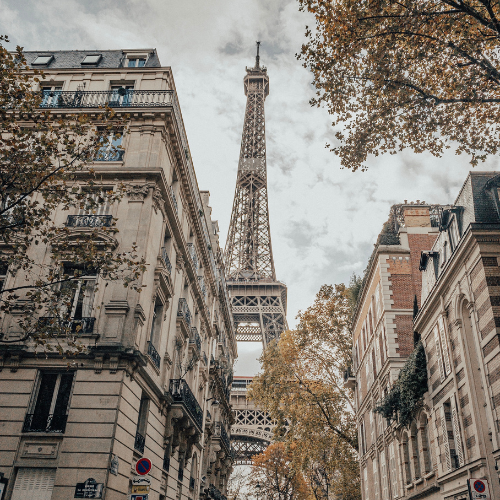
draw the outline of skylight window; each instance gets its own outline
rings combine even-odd
[[[35,60],[32,63],[32,65],[48,65],[54,58],[54,56],[52,55],[44,55],[42,56],[37,56]]]
[[[94,54],[90,55],[86,55],[81,64],[86,64],[91,65],[98,64],[100,61],[102,57],[102,55],[100,54]]]

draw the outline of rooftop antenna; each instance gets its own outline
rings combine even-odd
[[[256,42],[257,46],[256,64],[255,68],[260,68],[260,58],[259,53],[260,41],[258,41]]]

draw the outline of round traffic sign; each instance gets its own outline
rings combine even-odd
[[[137,474],[141,475],[145,475],[149,473],[151,469],[152,465],[150,460],[147,458],[140,458],[142,459],[138,460],[135,467]]]
[[[474,480],[473,486],[476,492],[483,493],[485,490],[486,489],[485,484],[484,482],[480,480],[476,480],[475,482]]]

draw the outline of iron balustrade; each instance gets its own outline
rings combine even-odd
[[[59,328],[60,330],[64,330],[68,333],[89,334],[93,334],[96,318],[94,317],[85,317],[77,319],[66,320],[59,317],[50,317],[40,317],[38,320],[38,327],[44,329]],[[64,333],[60,331],[59,333]]]
[[[230,440],[224,426],[221,422],[216,422],[215,425],[215,429],[214,436],[218,438],[220,438],[222,444],[226,451],[229,452],[230,450]]]
[[[97,154],[93,161],[123,161],[123,157],[125,152],[123,149],[110,150],[106,148],[102,148]]]
[[[160,356],[157,351],[152,342],[148,341],[148,347],[147,352],[149,357],[152,361],[155,366],[159,369],[160,367],[161,360]]]
[[[138,452],[142,454],[144,453],[145,445],[145,437],[143,436],[138,432],[137,431],[135,438],[134,445],[134,449],[138,451]]]
[[[170,192],[172,199],[175,210],[178,215],[178,206],[176,197],[172,186],[170,184],[169,189],[170,187]]]
[[[209,487],[209,498],[213,499],[214,500],[227,500],[225,496],[212,484],[210,484]]]
[[[162,247],[161,252],[161,257],[163,262],[169,273],[170,275],[172,271],[172,266],[168,256],[167,251],[165,247]]]
[[[68,215],[66,223],[66,227],[111,227],[112,223],[112,215],[104,215],[85,214],[81,215]]]
[[[198,352],[201,351],[201,339],[198,332],[196,327],[192,327],[191,330],[191,335],[190,342],[191,344],[195,344],[198,351]]]
[[[107,106],[112,107],[151,107],[174,106],[175,102],[175,92],[171,90],[144,90],[126,89],[114,90],[103,91],[41,91],[42,100],[39,107],[47,109],[62,108],[103,108]]]
[[[68,420],[68,415],[64,414],[56,415],[52,413],[47,416],[42,416],[32,413],[28,413],[24,419],[23,432],[57,432],[62,434],[66,429],[66,423]]]
[[[190,326],[191,322],[191,313],[186,299],[184,298],[180,298],[178,307],[177,316],[183,318],[188,326]]]
[[[203,412],[199,404],[186,381],[183,379],[171,379],[170,384],[169,391],[173,399],[174,403],[181,403],[191,417],[200,432],[203,424]]]
[[[188,249],[189,254],[193,263],[196,272],[197,270],[198,272],[198,260],[195,247],[193,243],[187,243]]]

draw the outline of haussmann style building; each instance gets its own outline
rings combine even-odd
[[[360,445],[360,465],[363,500],[416,499],[469,500],[469,488],[475,488],[486,499],[500,499],[499,467],[500,463],[500,280],[500,175],[494,172],[470,172],[453,205],[428,205],[423,202],[395,205],[379,237],[368,268],[353,320],[354,343],[353,348],[354,373],[345,372],[345,385],[354,389]],[[390,391],[419,341],[424,348],[427,373],[427,388],[418,412],[408,426],[388,421],[373,410]]]
[[[234,326],[219,243],[217,221],[212,221],[208,191],[199,191],[180,110],[171,68],[161,66],[155,49],[138,50],[25,52],[30,67],[44,70],[45,79],[40,82],[41,106],[63,120],[65,114],[83,111],[98,114],[106,104],[129,116],[118,152],[102,154],[92,166],[108,191],[123,183],[126,189],[122,199],[91,214],[56,210],[54,220],[74,233],[115,219],[117,231],[111,244],[118,250],[138,244],[137,252],[145,256],[147,268],[142,277],[143,287],[140,293],[112,282],[93,291],[96,280],[87,282],[85,297],[74,296],[73,321],[80,325],[79,337],[91,347],[88,354],[78,356],[74,364],[55,354],[36,357],[28,341],[0,346],[0,471],[6,484],[3,500],[52,500],[77,498],[92,492],[87,498],[128,499],[134,490],[135,464],[143,457],[151,460],[149,500],[224,499],[232,462],[229,438],[232,416],[229,399],[233,363],[237,353]],[[2,331],[11,341],[16,339],[15,318],[5,315],[0,318]],[[1,279],[6,287],[13,287],[20,278],[7,269]],[[50,259],[51,245],[38,245],[35,258]],[[0,243],[0,251],[8,251],[7,245]]]

